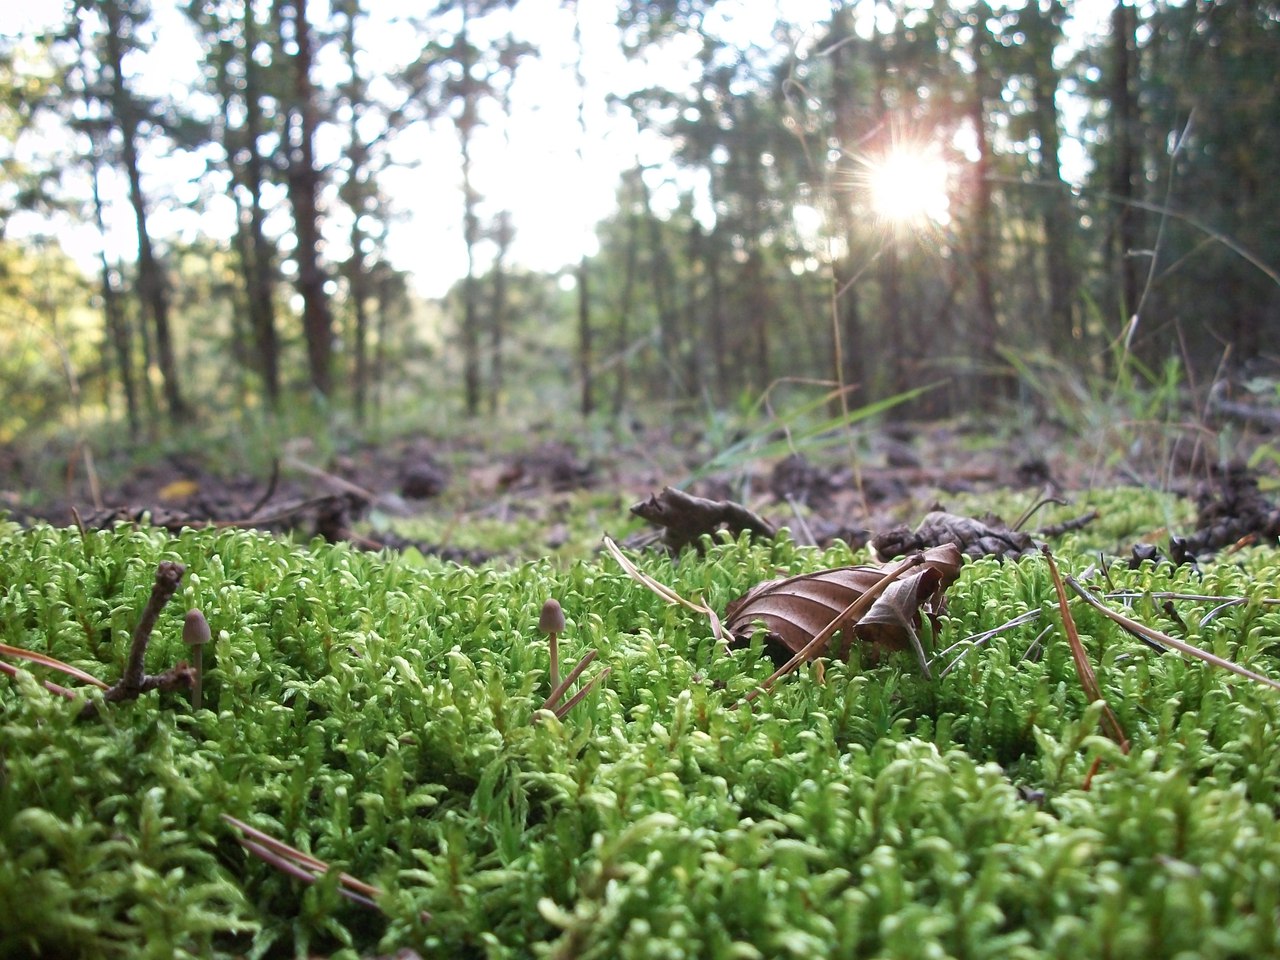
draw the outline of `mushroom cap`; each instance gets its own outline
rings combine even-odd
[[[187,612],[184,623],[182,637],[185,644],[193,646],[207,644],[211,638],[211,632],[207,620],[201,610],[194,608]]]
[[[560,604],[556,599],[550,598],[543,604],[538,625],[540,631],[546,634],[563,632],[565,625],[565,617]]]

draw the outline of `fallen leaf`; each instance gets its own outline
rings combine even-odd
[[[713,534],[724,525],[736,538],[744,529],[764,539],[771,539],[776,533],[773,525],[739,503],[725,500],[715,501],[691,495],[675,488],[667,487],[662,492],[632,506],[631,512],[645,520],[664,529],[663,542],[673,554],[698,541],[701,536]]]
[[[1001,522],[988,522],[943,511],[934,511],[927,514],[914,532],[904,526],[886,532],[872,539],[871,545],[878,555],[887,557],[948,544],[956,544],[962,553],[976,559],[986,556],[1015,559],[1034,555],[1038,549],[1032,537],[1020,531],[1011,530]]]
[[[725,626],[736,641],[746,643],[761,624],[768,632],[768,638],[795,654],[801,651],[864,593],[879,582],[889,570],[887,566],[863,565],[837,568],[763,582],[733,602],[726,609]],[[926,551],[920,566],[889,585],[860,619],[838,626],[839,642],[832,655],[848,660],[854,639],[892,652],[918,645],[917,631],[922,613],[935,614],[945,590],[956,580],[962,563],[959,548],[949,543]]]
[[[189,479],[179,479],[171,482],[163,486],[157,493],[157,497],[160,501],[167,502],[186,500],[198,493],[200,488],[197,481]]]

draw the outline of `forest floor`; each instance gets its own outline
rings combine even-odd
[[[1177,532],[1215,550],[1250,535],[1274,537],[1280,518],[1267,496],[1277,461],[1269,431],[1157,426],[1091,435],[1044,423],[974,420],[862,428],[848,437],[795,438],[782,428],[752,433],[702,426],[692,431],[634,424],[626,432],[508,431],[433,437],[422,433],[374,442],[355,439],[325,447],[304,438],[284,443],[274,460],[235,464],[218,444],[185,444],[180,451],[102,457],[92,472],[81,452],[29,454],[0,450],[0,504],[15,521],[98,527],[139,519],[174,529],[209,524],[260,528],[306,540],[350,541],[361,548],[411,550],[463,563],[509,562],[546,557],[568,560],[594,552],[603,534],[640,542],[658,537],[631,509],[670,485],[713,502],[740,505],[773,527],[787,527],[799,542],[824,545],[838,538],[858,547],[894,528],[913,527],[932,510],[969,508],[998,513],[1008,522],[1044,498],[1083,503],[1081,493],[1123,487],[1160,491],[1194,503],[1196,520]],[[1215,522],[1219,528],[1208,541],[1202,531]],[[1170,532],[1160,529],[1145,538],[1154,541]]]
[[[1277,850],[1273,623],[1278,435],[1236,423],[1141,425],[1105,416],[1093,432],[1030,418],[860,427],[850,435],[712,425],[528,431],[478,426],[378,440],[264,442],[187,436],[180,448],[115,453],[100,437],[91,471],[83,450],[0,448],[0,506],[13,522],[262,528],[292,541],[187,531],[176,536],[1,529],[8,632],[1,639],[34,669],[65,668],[82,686],[38,685],[10,663],[0,820],[0,955],[8,933],[54,956],[107,945],[241,957],[252,950],[404,958],[476,952],[482,936],[510,953],[618,954],[646,922],[658,952],[710,953],[688,931],[722,930],[771,957],[798,943],[814,954],[962,952],[977,916],[982,943],[1017,937],[1027,955],[1061,955],[1064,935],[1090,955],[1135,942],[1145,952],[1192,951],[1209,930],[1233,955],[1273,955],[1274,925],[1253,925]],[[1077,631],[1055,566],[1038,557],[1023,563],[959,563],[937,555],[859,614],[864,644],[776,683],[778,662],[832,637],[801,602],[815,596],[851,614],[885,567],[851,567],[845,548],[733,542],[673,561],[617,551],[591,560],[603,537],[670,547],[699,526],[772,531],[785,525],[796,543],[870,545],[880,559],[948,541],[969,555],[1027,556],[1044,540],[1077,580],[1126,602],[1143,640],[1108,615]],[[1263,668],[1251,686],[1197,669],[1148,645],[1226,651],[1234,670]],[[946,616],[929,620],[931,657],[913,628],[922,589],[948,582]],[[187,624],[204,622],[213,638],[214,669],[185,661]],[[105,723],[59,707],[96,679]],[[980,864],[983,882],[962,902],[951,897],[956,862]],[[701,599],[709,618],[666,607],[653,585]],[[182,898],[138,896],[177,868],[186,871]],[[172,595],[189,609],[154,632],[151,662],[163,673],[142,671],[161,607]],[[1024,865],[1076,850],[1047,886]],[[553,600],[571,629],[534,640]],[[875,940],[883,930],[909,930],[912,944]],[[784,622],[757,639],[765,607]],[[1206,920],[1169,907],[1204,902]],[[681,521],[655,530],[638,513]],[[1026,521],[1015,520],[1048,498],[1056,501]]]

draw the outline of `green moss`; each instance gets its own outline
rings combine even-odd
[[[186,656],[179,633],[186,608],[201,607],[215,636],[203,711],[193,714],[184,695],[151,694],[87,720],[28,676],[0,677],[0,955],[61,957],[374,955],[406,946],[437,956],[713,957],[854,956],[932,957],[1276,956],[1280,703],[1274,691],[1146,647],[1083,607],[1075,613],[1104,692],[1134,745],[1128,757],[1099,734],[1098,707],[1086,703],[1057,621],[1056,600],[1042,561],[967,563],[934,638],[939,651],[1026,613],[1040,618],[942,656],[965,655],[944,677],[928,683],[908,659],[829,665],[824,685],[803,670],[746,710],[733,706],[773,669],[759,644],[722,653],[705,622],[663,603],[604,559],[530,562],[502,571],[375,556],[318,544],[303,548],[248,532],[0,531],[0,640],[58,656],[109,682],[119,678],[131,630],[159,559],[180,559],[189,572],[147,651],[152,672]],[[1180,630],[1150,593],[1171,590],[1255,599],[1208,617],[1214,602],[1179,602],[1186,638],[1273,676],[1280,675],[1280,612],[1259,602],[1278,573],[1276,552],[1257,550],[1195,577],[1166,565],[1108,571],[1116,587],[1137,592],[1131,613],[1167,631]],[[847,548],[820,552],[782,543],[727,542],[675,562],[644,558],[653,576],[720,609],[758,579],[849,562]],[[245,853],[219,816],[228,812],[385,890],[378,913],[339,898],[335,879],[308,888]],[[533,714],[548,692],[546,647],[535,626],[546,597],[559,598],[568,619],[561,660],[571,663],[593,647],[612,675],[561,721]]]

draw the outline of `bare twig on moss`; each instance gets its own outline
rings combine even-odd
[[[161,611],[176,592],[185,571],[184,565],[174,561],[162,561],[157,568],[151,593],[135,628],[127,661],[120,681],[105,691],[103,697],[103,702],[114,703],[136,699],[144,693],[154,690],[171,690],[191,686],[194,681],[194,671],[187,663],[181,662],[160,674],[152,675],[145,674],[145,653]],[[98,710],[96,702],[88,702],[81,711],[81,719],[95,716]]]
[[[1050,550],[1046,545],[1042,548],[1056,592],[1061,616],[1081,685],[1091,702],[1102,702],[1102,726],[1109,737],[1117,743],[1123,753],[1129,754],[1130,744],[1118,719],[1105,699],[1069,608],[1065,587]]]
[[[1100,517],[1101,513],[1097,510],[1090,510],[1084,514],[1064,521],[1041,528],[1037,531],[1037,535],[1042,538],[1049,538],[1058,537],[1070,532],[1081,530]]]
[[[222,819],[242,834],[236,839],[248,851],[273,867],[308,884],[314,883],[331,869],[330,864],[285,843],[224,812]],[[376,901],[383,894],[380,889],[344,872],[339,872],[337,892],[351,901],[375,910],[381,910]],[[422,910],[418,916],[424,922],[431,921],[431,913]]]
[[[160,613],[176,591],[185,572],[185,565],[172,561],[162,561],[157,567],[154,584],[146,605],[133,633],[131,647],[122,678],[118,686],[134,692],[134,697],[141,686],[145,676],[144,663],[146,649]],[[108,690],[107,699],[114,699]]]
[[[588,693],[600,682],[604,680],[612,671],[612,667],[606,667],[602,672],[591,679],[572,697],[562,705],[554,708],[553,712],[557,718],[563,720],[570,710],[585,698]]]
[[[1174,649],[1185,656],[1193,657],[1261,684],[1280,690],[1280,682],[1258,673],[1238,664],[1143,624],[1110,608],[1070,576],[1065,580],[1080,597],[1101,613],[1135,636],[1159,647]],[[1153,594],[1158,598],[1163,594]],[[1210,597],[1204,599],[1219,599]]]
[[[46,679],[41,681],[42,685],[49,691],[55,694],[62,696],[67,699],[74,699],[77,695],[75,692],[52,681]],[[4,673],[12,677],[17,678],[22,671],[18,668],[10,664],[0,661],[0,673]]]

